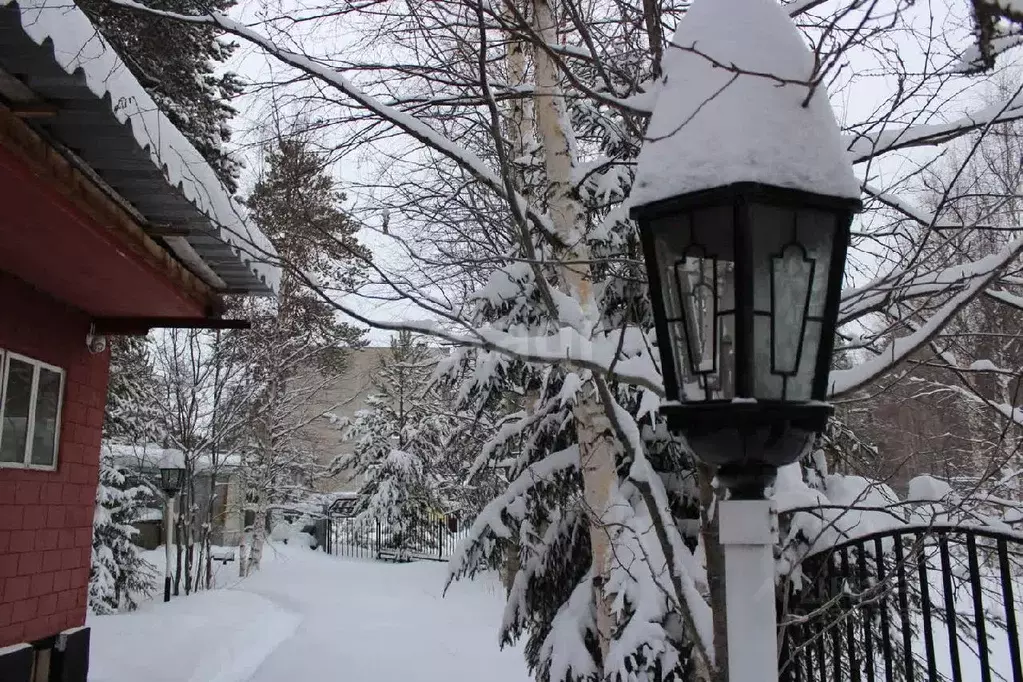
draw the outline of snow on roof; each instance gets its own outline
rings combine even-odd
[[[210,166],[178,129],[174,127],[135,78],[113,48],[108,45],[82,11],[66,0],[0,0],[0,7],[10,6],[19,8],[22,30],[38,45],[51,44],[54,59],[67,74],[82,74],[89,91],[109,103],[116,119],[130,129],[140,149],[144,150],[169,183],[210,220],[218,236],[270,291],[278,291],[281,269],[267,261],[275,261],[277,253],[265,235],[247,220],[245,211],[227,192]]]
[[[683,194],[740,182],[756,182],[844,198],[859,199],[860,190],[847,155],[824,86],[817,87],[806,107],[801,106],[809,91],[805,84],[813,74],[814,58],[796,27],[775,0],[696,0],[682,20],[662,61],[664,74],[638,164],[630,205],[640,206]]]
[[[134,522],[147,522],[162,521],[163,517],[163,510],[156,508],[147,508],[140,511],[134,520]]]
[[[183,451],[173,448],[164,448],[151,443],[145,444],[123,444],[104,441],[103,448],[113,457],[115,464],[137,470],[165,468],[185,468],[186,460]],[[217,458],[218,469],[228,469],[239,466],[241,462],[239,454],[220,454]],[[201,472],[212,468],[209,455],[195,455],[193,466],[195,471]]]

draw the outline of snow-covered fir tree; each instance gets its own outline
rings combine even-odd
[[[612,562],[603,581],[595,578],[590,538],[592,508],[586,503],[575,411],[586,391],[595,391],[589,372],[573,372],[543,364],[518,361],[500,353],[467,350],[451,360],[451,371],[458,379],[465,406],[480,409],[489,401],[505,401],[517,395],[517,407],[480,451],[468,473],[470,482],[496,463],[511,463],[507,484],[481,512],[469,533],[471,540],[451,568],[455,578],[475,575],[482,567],[509,570],[509,594],[501,631],[502,642],[510,644],[525,637],[527,662],[542,681],[599,679],[603,666],[656,679],[680,679],[690,661],[692,634],[687,634],[670,596],[674,590],[654,568],[665,561],[652,526],[648,504],[656,490],[682,533],[672,541],[678,550],[674,560],[689,563],[690,575],[700,575],[690,552],[697,546],[700,511],[696,473],[690,460],[651,409],[650,395],[629,386],[609,386],[621,422],[634,425],[628,443],[634,449],[615,455],[621,479],[615,483],[614,514],[599,521],[611,540]],[[496,272],[475,296],[481,323],[517,333],[541,334],[559,323],[546,314],[529,269],[515,263]],[[607,281],[603,302],[618,325],[624,320],[610,311],[622,310],[626,316],[649,310],[640,290]],[[604,654],[597,637],[595,594],[605,594],[616,622]],[[611,230],[608,242],[593,242],[593,249],[621,247],[625,224]]]
[[[94,512],[92,558],[89,588],[89,604],[92,611],[100,614],[133,609],[140,598],[148,594],[156,569],[144,559],[132,539],[137,530],[131,525],[153,504],[154,491],[132,471],[116,463],[110,450],[105,446],[101,449],[99,481]],[[147,337],[112,337],[110,341],[111,365],[103,429],[104,442],[144,446],[159,434],[160,413],[153,398],[156,379]]]
[[[116,464],[110,450],[103,448],[100,459],[100,468],[93,527],[92,560],[88,592],[90,610],[98,615],[133,609],[152,590],[157,569],[142,556],[140,548],[131,541],[137,530],[132,524],[140,518],[140,514],[149,507],[154,496],[151,489],[136,478],[132,472]]]
[[[116,336],[110,338],[110,373],[105,410],[103,430],[104,440],[128,444],[144,444],[157,438],[160,430],[160,411],[155,401],[157,377],[155,373],[148,337]]]
[[[651,391],[585,369],[527,361],[499,351],[465,350],[451,364],[467,406],[478,408],[492,400],[512,400],[516,405],[468,471],[470,480],[495,462],[512,462],[507,484],[480,514],[451,570],[454,578],[474,575],[484,567],[506,569],[509,591],[500,637],[505,644],[525,639],[526,659],[538,680],[554,682],[600,679],[681,679],[691,667],[706,669],[706,660],[693,656],[694,646],[707,651],[709,614],[703,599],[710,589],[692,555],[699,539],[700,495],[695,468],[678,441],[670,437],[656,413],[657,398]],[[513,337],[548,338],[570,326],[618,349],[623,359],[641,355],[654,341],[635,228],[614,205],[627,195],[631,179],[628,162],[637,152],[640,132],[613,108],[594,108],[586,102],[537,96],[533,101],[511,101],[505,114],[510,153],[516,159],[515,188],[525,196],[546,198],[536,206],[572,223],[574,232],[551,237],[516,224],[514,215],[465,205],[462,230],[488,235],[489,249],[471,254],[476,262],[498,262],[467,296],[473,327],[492,329]],[[525,84],[536,67],[536,77],[551,78],[551,65],[524,45],[510,40],[504,60],[512,85]],[[633,85],[619,84],[624,93],[649,77],[650,63],[634,59],[636,48],[626,31],[609,30],[601,39],[606,50],[622,54]],[[598,159],[575,186],[554,149],[586,147]],[[530,13],[551,11],[545,2],[521,4]],[[666,563],[678,569],[679,584],[660,568]],[[557,84],[547,79],[541,87],[556,93]],[[602,469],[610,457],[612,477]]]
[[[231,136],[229,121],[236,113],[230,102],[243,91],[241,81],[235,73],[223,68],[237,46],[217,29],[207,25],[185,24],[120,7],[106,0],[76,0],[103,36],[117,51],[134,75],[177,129],[181,131],[212,167],[229,191],[235,192],[241,165],[224,149]],[[186,13],[213,11],[226,11],[235,5],[235,0],[214,0],[210,3],[191,0],[142,0],[141,4],[167,11]]]
[[[428,528],[430,519],[450,508],[451,501],[445,497],[445,484],[450,481],[450,446],[456,425],[433,380],[437,351],[406,331],[392,338],[390,352],[382,356],[373,383],[374,392],[367,398],[367,406],[358,412],[346,430],[346,438],[354,442],[353,452],[338,459],[333,467],[337,470],[348,470],[361,479],[361,498],[356,508],[359,519],[376,521],[391,532],[391,548],[401,553],[408,552]]]

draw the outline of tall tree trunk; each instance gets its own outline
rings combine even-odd
[[[248,572],[259,570],[266,536],[266,528],[268,520],[268,513],[266,500],[265,496],[261,494],[257,504],[257,508],[252,528],[251,541],[248,565]]]
[[[183,514],[177,513],[175,521],[175,529],[176,561],[173,592],[175,596],[179,596],[181,583],[183,564],[183,547],[182,540],[183,538],[182,525]]]
[[[248,570],[249,548],[251,546],[249,529],[245,528],[242,533],[238,551],[239,571],[239,577],[243,578],[248,575]]]
[[[572,181],[576,150],[556,65],[544,49],[534,49],[536,78],[535,101],[536,121],[543,145],[548,184],[549,212],[558,237],[568,247],[563,259],[571,264],[562,267],[561,272],[566,294],[576,301],[586,316],[594,316],[597,307],[592,288],[592,278],[589,266],[590,255],[585,240],[585,214],[574,190]],[[594,393],[577,400],[574,412],[584,486],[584,498],[589,518],[592,559],[595,577],[594,584],[597,635],[603,662],[607,655],[612,629],[610,600],[603,588],[610,557],[610,536],[603,522],[612,490],[617,484],[615,461],[618,445],[609,420]],[[541,40],[550,45],[558,45],[555,18],[548,0],[532,0],[534,27]]]
[[[650,51],[653,63],[652,74],[655,78],[661,75],[663,51],[663,34],[660,13],[660,4],[658,0],[642,0],[645,27]]]
[[[196,509],[195,500],[195,478],[192,474],[189,478],[189,488],[187,512],[183,528],[185,536],[185,591],[186,595],[191,594],[193,586],[194,568],[194,535],[195,513]]]
[[[531,100],[525,97],[514,97],[507,100],[506,111],[506,131],[511,147],[511,160],[523,158],[535,141],[534,113]],[[514,31],[506,34],[507,48],[505,59],[510,87],[526,86],[527,57],[524,43]],[[511,539],[505,555],[501,575],[507,596],[510,591],[520,568],[520,540],[516,537]],[[512,176],[516,188],[524,197],[529,195],[528,183],[519,166],[513,163],[508,171]],[[538,399],[538,390],[529,390],[524,399],[527,410],[534,410]],[[515,14],[507,2],[501,6],[505,20],[512,26],[515,21]]]
[[[715,493],[712,484],[714,472],[710,466],[703,464],[697,464],[697,471],[699,486],[701,518],[701,538],[704,546],[707,578],[710,592],[709,598],[712,614],[712,623],[715,669],[712,674],[717,682],[728,682],[728,653],[724,548],[720,543],[718,516],[714,513]]]

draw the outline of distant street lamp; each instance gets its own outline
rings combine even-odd
[[[777,649],[771,509],[764,496],[779,467],[799,460],[825,425],[833,408],[825,402],[851,219],[860,208],[859,189],[822,83],[813,83],[815,60],[799,32],[776,0],[694,0],[661,64],[664,76],[639,159],[631,202],[643,244],[666,398],[661,408],[670,428],[684,436],[696,457],[716,468],[719,483],[729,494],[718,508],[719,536],[724,547],[729,682],[769,682],[777,679]]]
[[[161,480],[161,487],[165,495],[164,523],[165,527],[165,579],[164,602],[169,602],[171,593],[172,573],[172,555],[171,546],[173,538],[174,506],[174,500],[183,485],[185,469],[170,463],[160,468]]]

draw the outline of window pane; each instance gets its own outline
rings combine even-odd
[[[8,368],[6,391],[3,409],[3,429],[0,435],[0,462],[25,462],[25,450],[28,428],[28,422],[33,371],[33,365],[10,357]]]
[[[50,465],[54,464],[58,414],[58,409],[60,401],[61,377],[59,373],[40,367],[36,403],[31,462],[38,465]]]

